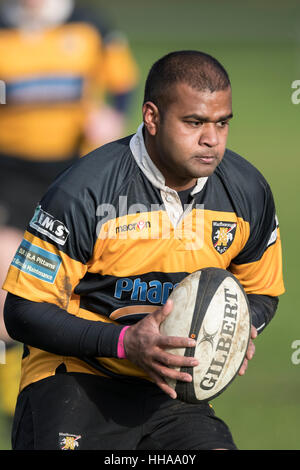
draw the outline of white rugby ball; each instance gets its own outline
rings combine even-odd
[[[245,357],[250,338],[251,324],[250,309],[246,293],[236,277],[226,270],[218,268],[205,268],[189,275],[177,285],[169,297],[173,300],[173,310],[161,324],[160,331],[163,335],[190,337],[196,339],[196,348],[181,348],[167,350],[176,355],[194,356],[198,359],[199,365],[195,367],[181,368],[181,371],[190,373],[194,380],[189,383],[166,378],[169,385],[176,390],[178,399],[190,403],[196,403],[211,400],[224,391],[237,375]]]

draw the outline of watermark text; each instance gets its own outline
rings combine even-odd
[[[291,345],[291,348],[295,350],[292,354],[291,359],[292,363],[295,365],[296,365],[300,364],[300,340],[294,340]]]
[[[294,80],[292,83],[291,88],[295,89],[291,96],[291,100],[293,104],[299,104],[300,102],[300,80]]]
[[[152,239],[167,240],[174,238],[183,241],[187,250],[202,249],[204,241],[204,208],[203,204],[197,204],[192,207],[189,205],[184,205],[182,211],[173,216],[167,213],[164,205],[152,204],[150,208],[142,204],[134,204],[127,206],[127,196],[120,196],[117,205],[107,204],[102,204],[97,207],[96,215],[98,219],[96,231],[98,238],[103,240],[108,239]]]

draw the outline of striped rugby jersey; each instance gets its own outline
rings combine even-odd
[[[211,266],[230,270],[239,280],[248,294],[277,296],[285,292],[282,276],[281,241],[273,198],[269,185],[257,169],[236,153],[226,150],[223,160],[209,178],[199,178],[191,193],[191,202],[183,207],[177,192],[165,186],[163,177],[150,158],[145,148],[141,125],[136,134],[103,146],[77,162],[54,182],[38,205],[10,267],[4,287],[8,292],[35,302],[49,302],[57,305],[73,315],[91,320],[119,324],[132,324],[165,303],[175,286],[188,274],[196,270]],[[54,374],[57,366],[64,362],[68,371],[102,374],[79,358],[61,357],[29,346],[23,361],[21,388],[32,382]],[[113,372],[147,378],[144,373],[126,359],[98,358],[98,362]]]

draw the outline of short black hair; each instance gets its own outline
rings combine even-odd
[[[161,113],[169,102],[173,100],[169,89],[176,83],[184,83],[199,91],[208,90],[212,92],[217,91],[224,90],[231,86],[228,74],[222,65],[215,58],[208,54],[195,50],[183,50],[169,53],[161,58],[152,65],[145,83],[144,102],[151,101],[160,109]]]

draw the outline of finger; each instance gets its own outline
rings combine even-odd
[[[175,390],[167,384],[167,383],[160,375],[153,372],[148,372],[149,377],[153,380],[156,385],[165,393],[171,397],[172,399],[176,399],[177,398],[177,394]]]
[[[162,381],[163,382],[158,382],[157,384],[161,389],[163,391],[173,399],[175,399],[177,398],[177,394],[175,390],[170,387],[166,382]]]
[[[169,297],[166,302],[165,305],[164,305],[162,310],[163,310],[164,315],[167,315],[172,311],[173,307],[173,299],[172,301]]]
[[[194,347],[196,346],[196,342],[195,340],[188,337],[165,336],[161,335],[157,340],[157,347],[166,349],[183,348]]]
[[[250,360],[253,358],[255,351],[255,347],[254,343],[250,340],[246,354],[247,359]]]
[[[174,399],[177,397],[177,393],[175,391],[166,381],[166,377],[175,381],[192,382],[193,378],[190,374],[180,372],[175,370],[169,369],[157,364],[154,371],[153,368],[149,373],[149,375],[160,388],[172,398]]]
[[[156,364],[155,366],[155,370],[158,375],[162,377],[166,377],[177,381],[188,382],[192,382],[193,378],[191,374],[185,372],[181,372],[181,371],[176,369],[168,368],[160,364]]]
[[[258,333],[256,328],[252,325],[251,328],[251,338],[254,339],[257,337]]]
[[[163,307],[159,308],[154,312],[153,312],[152,316],[158,323],[158,324],[162,323],[165,319],[171,312],[173,308],[173,302],[171,299],[167,299],[167,300]]]
[[[240,369],[238,373],[238,375],[243,376],[245,373],[247,369],[248,365],[248,360],[245,358]]]
[[[193,357],[188,357],[169,353],[159,350],[159,351],[153,354],[152,359],[158,363],[160,363],[168,367],[194,367],[198,365],[199,363],[197,359]]]

